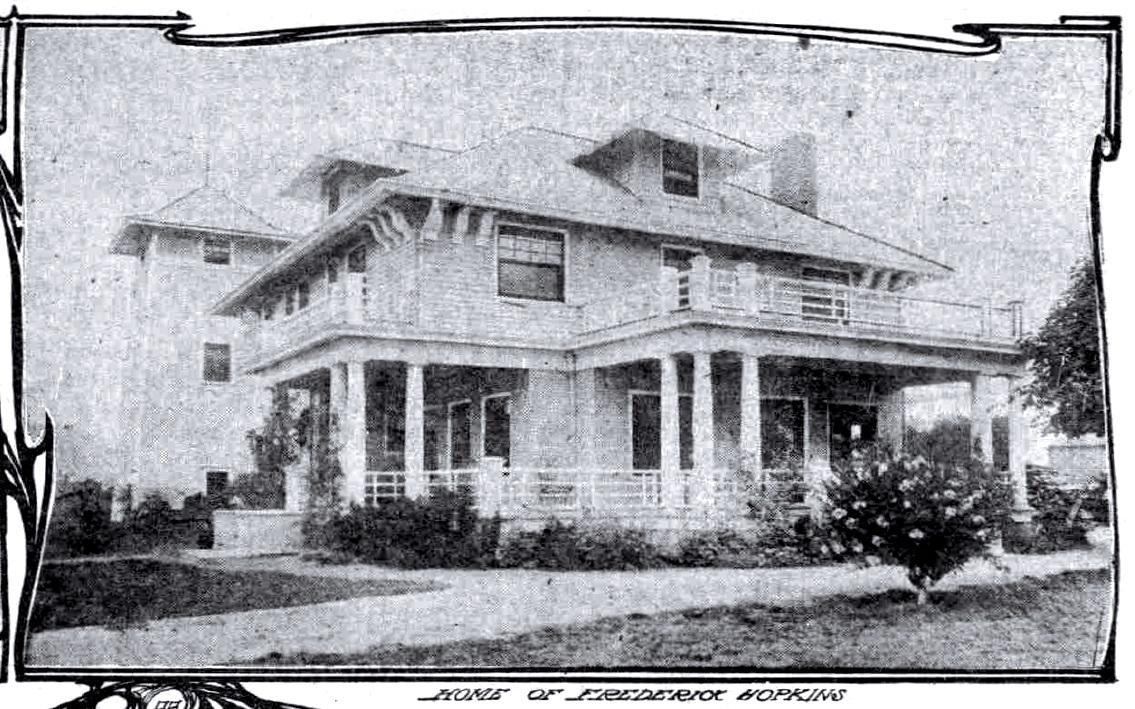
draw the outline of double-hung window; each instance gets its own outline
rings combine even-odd
[[[501,224],[498,229],[498,294],[502,296],[551,301],[564,301],[565,236],[562,232],[523,226]]]
[[[699,197],[699,160],[698,147],[693,144],[664,139],[662,143],[662,186],[665,194],[696,198]]]

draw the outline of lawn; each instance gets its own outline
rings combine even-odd
[[[1110,619],[1111,579],[1109,571],[1068,572],[1043,580],[1030,578],[1004,586],[970,586],[933,594],[934,605],[917,607],[913,591],[892,591],[860,597],[831,597],[808,604],[780,606],[753,604],[650,615],[638,614],[578,625],[545,629],[515,637],[420,647],[384,646],[361,654],[273,656],[262,659],[265,664],[292,665],[602,667],[664,666],[725,666],[750,668],[1060,669],[1097,667],[1101,663]]]
[[[130,559],[122,560],[43,564],[31,619],[31,631],[38,631],[92,625],[121,627],[164,618],[194,616],[261,609],[281,608],[362,597],[395,595],[435,590],[442,586],[398,580],[355,580],[331,578],[314,578],[269,571],[234,572],[187,564],[155,560]]]

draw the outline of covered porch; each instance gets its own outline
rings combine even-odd
[[[639,520],[694,519],[715,523],[746,518],[754,500],[806,514],[822,479],[856,446],[879,443],[901,448],[904,430],[903,388],[922,384],[967,381],[972,391],[972,438],[991,463],[993,391],[1014,386],[994,386],[994,378],[1013,379],[1010,373],[941,366],[943,361],[885,363],[860,359],[761,353],[748,348],[693,349],[676,340],[666,354],[607,362],[579,358],[576,368],[504,366],[507,362],[462,363],[364,357],[341,359],[332,354],[327,364],[276,384],[308,389],[313,436],[326,436],[344,471],[343,499],[368,506],[401,496],[417,498],[443,490],[468,491],[481,513],[515,519],[584,516]],[[1019,402],[1009,401],[1010,469],[1017,488],[1016,511],[1024,516],[1024,423]],[[306,471],[299,465],[288,480],[288,508],[298,512],[304,508]]]

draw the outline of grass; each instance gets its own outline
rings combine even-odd
[[[858,597],[837,596],[806,604],[783,606],[752,604],[649,615],[638,614],[572,626],[552,627],[510,638],[458,642],[434,646],[383,646],[361,654],[273,656],[261,659],[263,664],[287,665],[587,667],[684,666],[726,666],[748,668],[1062,669],[1098,667],[1101,662],[1111,603],[1111,576],[1103,570],[1065,573],[1042,580],[1030,578],[1003,586],[970,586],[932,594],[933,605],[916,606],[914,592],[898,590]]]
[[[158,619],[297,606],[359,597],[397,595],[439,589],[440,585],[396,580],[358,580],[306,577],[270,571],[233,572],[186,564],[154,560],[131,559],[125,560],[76,562],[59,564],[45,563],[42,569],[30,623],[32,632],[90,625],[124,627]]]

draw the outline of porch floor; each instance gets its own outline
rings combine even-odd
[[[214,559],[209,566],[235,570],[271,570],[311,576],[427,580],[448,585],[442,590],[397,596],[354,599],[308,606],[156,621],[122,630],[90,627],[36,633],[29,639],[28,666],[195,667],[241,664],[272,653],[353,653],[386,644],[428,645],[465,639],[486,639],[632,613],[651,613],[751,602],[790,604],[836,594],[862,594],[908,586],[898,567],[857,568],[848,566],[763,569],[672,569],[636,572],[558,572],[511,570],[398,570],[364,565],[323,566],[293,557],[264,557],[241,559]],[[1067,570],[1107,568],[1111,562],[1111,552],[1095,549],[1038,556],[1004,556],[1005,570],[977,561],[940,582],[941,589],[976,583],[1007,583],[1028,576],[1044,577]]]

